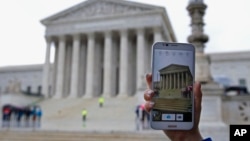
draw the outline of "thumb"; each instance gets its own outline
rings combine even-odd
[[[147,88],[150,89],[151,89],[152,81],[152,74],[146,74],[146,78]]]

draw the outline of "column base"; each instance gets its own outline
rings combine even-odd
[[[51,98],[56,99],[62,99],[63,98],[60,94],[56,94]]]
[[[83,98],[92,98],[95,97],[91,94],[89,93],[87,93],[83,95]]]
[[[69,94],[67,98],[78,98],[78,95],[73,93],[71,94]]]
[[[120,93],[115,97],[120,98],[128,98],[129,97],[128,94],[122,93]]]

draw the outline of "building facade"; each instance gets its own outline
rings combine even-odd
[[[192,84],[193,80],[192,82],[193,78],[192,75],[188,66],[179,65],[173,64],[170,65],[159,70],[160,74],[160,88],[164,90],[169,89],[180,89],[189,85]]]
[[[42,73],[43,65],[41,64],[37,64],[39,65],[27,65],[21,66],[1,67],[0,70],[0,94],[17,93],[37,94],[41,94],[42,90]]]
[[[134,95],[137,91],[142,90],[145,84],[144,79],[145,72],[150,72],[150,65],[151,47],[154,42],[161,41],[175,42],[176,40],[170,23],[168,17],[164,8],[155,6],[127,1],[105,0],[89,0],[40,21],[46,28],[45,36],[47,43],[46,59],[44,67],[43,80],[43,93],[48,96],[56,98],[67,97],[94,97],[102,95],[107,97],[118,96],[129,96]],[[55,56],[51,73],[50,70],[50,56]],[[52,45],[55,49],[55,55],[50,55],[51,51]],[[52,93],[49,95],[49,89],[51,85]],[[51,82],[49,78],[52,78]]]
[[[211,63],[210,67],[213,78],[215,79],[223,85],[240,86],[246,86],[248,89],[249,92],[250,88],[250,51],[246,51],[242,52],[238,52],[220,53],[213,53],[209,54]]]

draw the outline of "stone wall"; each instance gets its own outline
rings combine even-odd
[[[229,125],[230,124],[250,124],[250,95],[246,95],[248,96],[222,96],[222,117],[224,122]]]

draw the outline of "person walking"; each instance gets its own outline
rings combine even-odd
[[[88,113],[86,109],[84,108],[82,111],[82,116],[83,122],[86,122],[87,117],[87,113]]]
[[[41,125],[41,119],[43,114],[42,111],[41,107],[37,107],[36,110],[37,123],[37,127],[40,127]]]
[[[104,101],[104,97],[102,96],[100,96],[98,100],[99,104],[99,107],[103,107]]]

